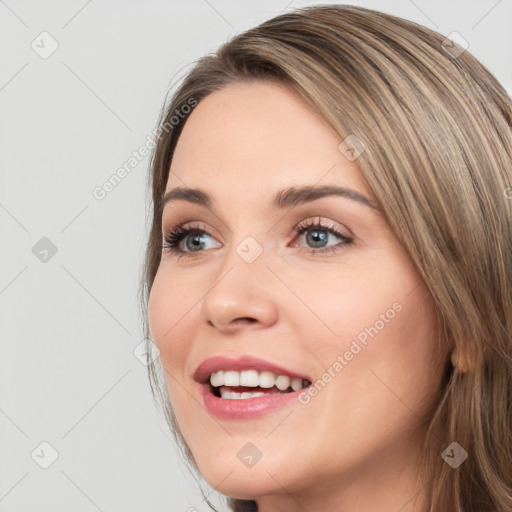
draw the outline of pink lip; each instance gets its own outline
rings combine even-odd
[[[242,371],[251,369],[259,371],[270,371],[276,375],[286,375],[292,378],[297,377],[311,382],[312,379],[265,360],[246,355],[235,359],[222,356],[217,356],[207,359],[200,364],[194,373],[194,378],[197,382],[198,388],[204,404],[209,413],[221,419],[251,419],[265,414],[273,410],[280,408],[297,400],[299,395],[303,390],[246,399],[223,399],[214,395],[211,390],[209,378],[212,373],[221,370],[225,371],[230,370]]]
[[[215,396],[211,391],[210,384],[197,384],[205,406],[209,413],[220,419],[240,420],[247,419],[253,419],[298,400],[298,396],[304,389],[298,391],[252,398],[242,399],[225,399]]]
[[[224,371],[233,370],[239,371],[252,369],[259,372],[264,371],[269,371],[277,375],[286,375],[292,378],[296,377],[311,381],[309,377],[301,375],[278,365],[265,360],[246,355],[235,359],[223,356],[214,356],[203,361],[196,369],[193,376],[196,381],[202,383],[208,382],[210,375],[214,372],[222,370]]]

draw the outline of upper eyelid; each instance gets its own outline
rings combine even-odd
[[[300,227],[304,227],[304,230],[311,230],[317,227],[333,233],[337,236],[342,236],[350,238],[353,238],[354,236],[351,230],[345,226],[337,222],[325,218],[318,215],[316,216],[312,216],[295,223],[292,228],[292,231],[297,237],[302,235],[296,231]],[[167,236],[169,232],[175,229],[180,229],[188,232],[183,234],[182,239],[191,234],[190,232],[203,232],[218,241],[218,236],[214,234],[216,231],[209,228],[204,222],[194,221],[184,221],[173,224],[167,228],[164,228],[164,224],[162,223],[163,237]]]
[[[295,227],[300,226],[310,227],[313,228],[318,225],[325,229],[333,229],[339,231],[348,231],[347,235],[353,236],[352,231],[345,225],[327,218],[320,215],[315,215],[317,216],[310,217],[295,224]]]

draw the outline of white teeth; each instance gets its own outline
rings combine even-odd
[[[238,392],[225,390],[222,387],[220,391],[221,398],[226,399],[244,399],[263,396],[267,393],[261,392],[241,392],[243,393]]]
[[[272,372],[264,371],[259,374],[259,386],[262,388],[270,388],[274,386],[276,380],[275,376]]]
[[[289,388],[290,386],[290,378],[287,376],[279,375],[281,376],[278,376],[275,382],[276,387],[281,390],[283,391]]]
[[[297,391],[301,389],[302,389],[303,385],[302,379],[298,378],[293,378],[291,381],[291,386],[293,390],[293,391]]]
[[[224,383],[224,373],[223,371],[213,372],[210,378],[210,382],[212,386],[217,387],[222,386]]]
[[[298,391],[310,383],[300,378],[291,378],[285,375],[280,375],[276,376],[273,372],[267,371],[259,372],[255,370],[245,370],[240,372],[231,370],[229,371],[221,371],[213,372],[210,377],[210,382],[212,386],[217,387],[227,386],[232,387],[242,386],[249,387],[260,387],[266,389],[276,386],[281,391],[286,391],[291,387],[293,391]]]
[[[259,376],[257,371],[255,370],[246,370],[248,371],[244,371],[240,372],[240,386],[257,387],[259,384]]]
[[[227,371],[225,372],[224,373],[224,385],[229,386],[239,386],[240,384],[240,376],[239,372],[235,371]]]

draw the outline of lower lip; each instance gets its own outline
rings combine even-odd
[[[270,394],[265,396],[242,399],[224,399],[216,396],[212,393],[208,384],[198,384],[200,387],[204,405],[210,414],[221,419],[232,419],[236,420],[251,419],[281,408],[297,400],[299,395],[303,390],[285,393],[275,394]]]

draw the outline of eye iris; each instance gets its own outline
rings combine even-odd
[[[328,236],[326,232],[322,230],[315,229],[308,232],[306,238],[308,243],[312,243],[314,247],[320,247],[324,245],[327,241]],[[320,245],[316,245],[319,243],[320,241]]]
[[[201,249],[204,242],[204,238],[205,238],[204,234],[196,234],[194,235],[190,235],[186,238],[185,242],[186,248],[187,250],[194,251],[197,249]],[[193,241],[190,243],[188,242]]]

